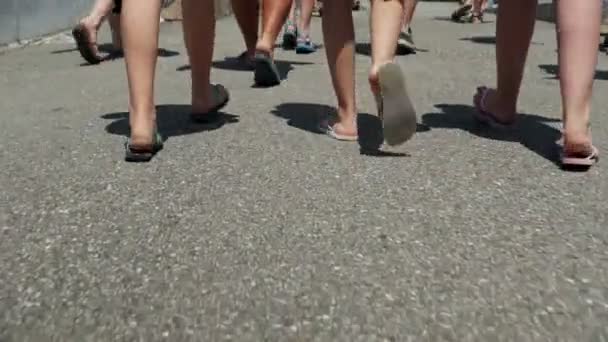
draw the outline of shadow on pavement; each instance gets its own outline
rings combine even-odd
[[[558,65],[552,64],[542,64],[544,65],[539,65],[539,68],[544,72],[553,76],[549,79],[559,79],[559,69]],[[596,70],[595,77],[596,80],[608,80],[608,71],[606,70]]]
[[[157,107],[157,121],[159,133],[166,138],[215,130],[220,128],[227,124],[237,123],[239,121],[238,116],[221,112],[220,120],[210,125],[200,124],[194,122],[190,120],[191,106],[187,105],[161,105]],[[105,130],[109,133],[128,137],[130,133],[128,112],[117,112],[102,115],[101,118],[113,121],[106,126]]]
[[[242,62],[238,57],[226,57],[222,60],[217,60],[212,62],[212,67],[218,69],[222,70],[239,71],[245,71],[252,72],[253,70]],[[303,62],[282,60],[276,59],[275,63],[280,74],[282,80],[286,79],[290,71],[294,69],[293,65],[310,65],[315,64],[310,62]],[[175,70],[180,71],[187,71],[191,69],[190,65],[182,65]]]
[[[519,119],[514,129],[508,130],[498,130],[492,129],[476,121],[473,116],[475,108],[467,105],[453,104],[438,104],[434,106],[442,112],[429,113],[422,115],[422,123],[426,125],[431,129],[435,128],[452,129],[461,129],[481,138],[519,143],[533,152],[559,166],[557,142],[561,137],[561,131],[547,124],[553,122],[560,122],[560,120],[529,114],[519,114]]]
[[[371,57],[371,44],[369,43],[356,43],[355,48],[356,53],[360,55],[369,56]],[[429,50],[425,49],[416,48],[414,53],[398,53],[397,56],[413,55],[417,53],[418,52],[429,52],[427,51]]]
[[[330,119],[335,116],[336,109],[326,105],[307,103],[283,103],[275,108],[271,113],[276,116],[287,120],[288,125],[308,132],[320,135],[324,134],[320,126],[323,120]],[[410,155],[405,153],[380,150],[384,141],[382,130],[382,122],[377,116],[366,113],[358,113],[357,120],[360,151],[362,155],[381,157],[405,157]],[[428,130],[419,124],[418,131]]]
[[[98,44],[98,51],[101,53],[103,61],[107,61],[112,60],[119,59],[124,57],[122,51],[118,51],[114,49],[113,45],[108,43],[104,44]],[[167,58],[177,56],[181,54],[176,51],[162,48],[158,48],[158,57]],[[78,48],[70,48],[68,49],[56,50],[51,52],[51,54],[58,54],[78,52]],[[87,63],[83,63],[79,66],[88,66],[92,64]]]
[[[464,41],[470,41],[474,43],[483,44],[496,44],[496,37],[494,36],[476,36],[472,37],[462,38],[459,40]]]
[[[467,37],[459,39],[462,41],[468,41],[479,44],[496,44],[496,37],[494,36],[475,36],[471,37]],[[531,45],[543,45],[543,43],[535,42],[531,41]]]

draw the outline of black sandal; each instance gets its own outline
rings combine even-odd
[[[153,137],[153,141],[151,145],[146,147],[135,146],[131,144],[131,140],[129,137],[125,145],[125,161],[130,162],[149,162],[163,147],[163,137],[155,130]]]
[[[191,120],[199,124],[207,125],[211,124],[215,124],[219,122],[222,116],[219,112],[222,108],[226,106],[229,101],[230,97],[228,90],[223,86],[218,84],[216,85],[212,85],[212,88],[215,105],[210,109],[206,112],[191,113],[190,116]]]

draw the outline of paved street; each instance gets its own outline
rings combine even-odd
[[[316,124],[335,104],[323,50],[308,56],[278,50],[277,57],[288,79],[277,89],[255,89],[251,72],[235,70],[227,56],[237,56],[244,47],[234,20],[229,18],[218,22],[213,80],[229,87],[232,97],[223,127],[209,131],[188,121],[189,79],[179,23],[163,23],[157,79],[160,130],[168,139],[164,150],[149,164],[125,164],[123,145],[127,131],[127,87],[122,59],[95,66],[85,66],[65,33],[37,45],[0,54],[0,341],[455,341],[608,341],[608,172],[603,162],[586,174],[560,171],[554,141],[559,139],[560,100],[556,71],[556,46],[552,24],[539,21],[530,55],[521,102],[521,133],[498,133],[481,130],[472,119],[471,97],[477,85],[494,83],[494,24],[460,25],[446,20],[454,4],[422,3],[413,26],[419,54],[398,58],[405,70],[419,115],[420,132],[412,141],[381,156],[364,154],[357,143],[339,143],[315,132]],[[358,45],[357,78],[363,145],[378,143],[373,98],[367,88],[368,48],[367,12],[356,12]],[[596,82],[592,125],[596,146],[608,154],[608,56],[601,53]],[[320,38],[320,18],[314,18],[314,36]]]

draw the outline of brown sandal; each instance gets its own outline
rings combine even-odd
[[[80,23],[72,30],[72,34],[77,44],[78,49],[81,55],[88,63],[93,64],[99,64],[104,60],[96,53],[96,42],[92,41],[88,31],[84,24]]]

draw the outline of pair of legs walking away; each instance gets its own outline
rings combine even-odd
[[[144,0],[123,0],[121,20],[130,24],[122,26],[122,34],[129,87],[129,112],[130,136],[126,145],[126,160],[131,161],[148,161],[163,147],[163,140],[157,129],[154,95],[154,81],[158,50],[160,2]],[[212,85],[209,80],[215,30],[214,4],[212,0],[185,0],[182,3],[183,13],[184,36],[190,59],[192,82],[192,107],[193,119],[204,121],[217,118],[217,111],[227,103],[229,97],[227,91],[219,85]]]
[[[557,8],[557,29],[559,69],[563,117],[563,147],[561,159],[563,167],[589,167],[598,160],[598,151],[592,144],[589,126],[590,119],[592,88],[597,60],[597,48],[600,36],[601,2],[593,0],[558,0],[556,4]],[[525,63],[534,28],[537,0],[509,0],[499,5],[496,31],[497,85],[496,90],[480,86],[474,99],[474,103],[478,110],[477,119],[495,126],[511,126],[517,120],[517,102],[522,81]]]
[[[97,0],[94,5],[90,13],[85,17],[81,19],[78,25],[73,29],[72,33],[82,57],[90,64],[100,64],[105,59],[100,55],[97,43],[97,35],[100,28],[104,21],[108,18],[112,33],[113,52],[118,53],[122,48],[120,36],[120,18],[121,0]]]
[[[292,0],[292,4],[290,12],[286,22],[283,37],[283,49],[295,49],[297,54],[298,53],[306,54],[316,52],[316,47],[312,42],[310,36],[310,28],[313,10],[315,4],[315,0]],[[299,7],[299,15],[296,13]]]
[[[372,4],[370,22],[372,45],[372,64],[369,74],[370,87],[377,101],[378,113],[383,122],[384,137],[389,145],[397,145],[409,140],[416,131],[416,114],[408,95],[404,77],[400,67],[394,61],[398,38],[403,24],[404,0],[373,0]],[[338,113],[336,122],[327,122],[327,134],[340,140],[357,140],[355,89],[354,64],[354,25],[350,6],[351,2],[347,0],[327,2],[324,6],[323,28],[328,61],[333,84],[338,100]],[[408,0],[408,6],[413,6],[409,2],[414,0]]]

